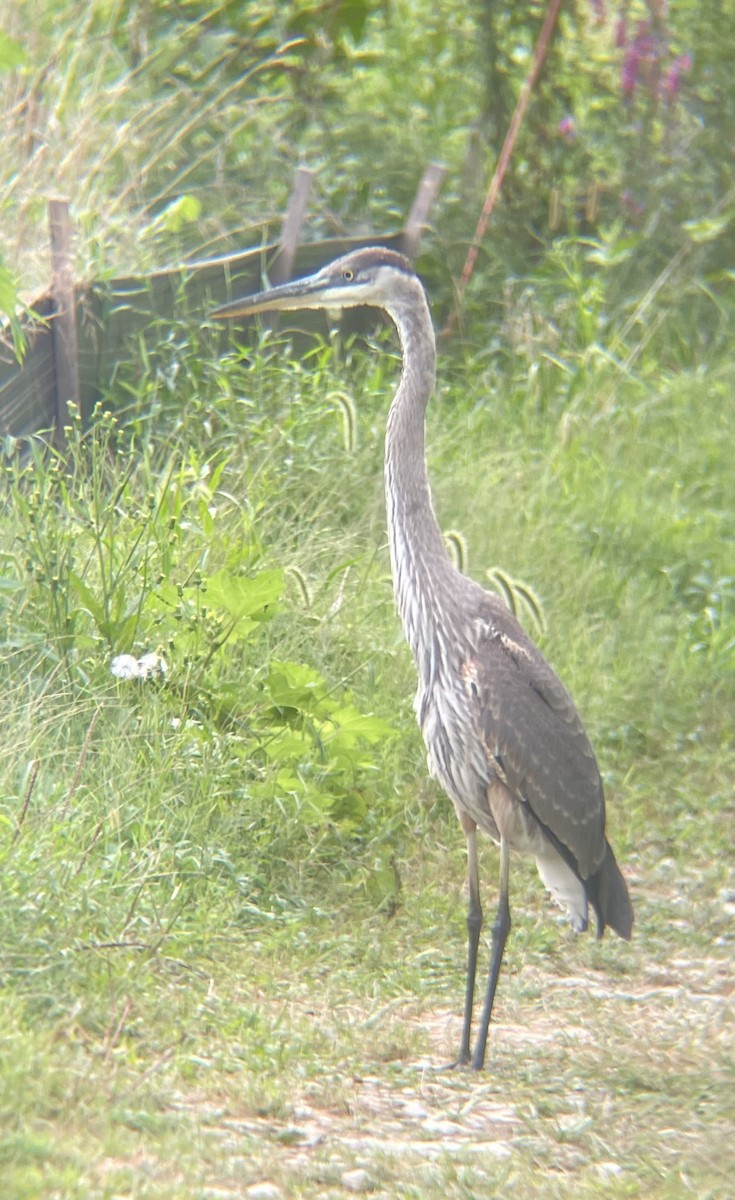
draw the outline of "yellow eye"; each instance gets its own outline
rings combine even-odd
[[[354,271],[350,268],[345,268],[342,273],[344,282],[352,282],[354,279]]]

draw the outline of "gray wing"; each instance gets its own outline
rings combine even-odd
[[[572,699],[538,649],[510,615],[503,612],[502,626],[497,614],[477,648],[473,672],[477,698],[479,730],[489,758],[495,761],[513,796],[527,805],[541,824],[572,855],[582,879],[597,871],[605,855],[605,811],[602,784],[595,757]]]

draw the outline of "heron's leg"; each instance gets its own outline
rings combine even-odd
[[[481,1070],[484,1064],[486,1045],[495,994],[505,945],[511,925],[509,903],[509,846],[507,840],[501,836],[500,847],[500,884],[498,908],[492,932],[492,954],[486,994],[477,1040],[471,1065],[476,1070]]]
[[[469,903],[467,919],[468,939],[468,957],[463,1029],[458,1064],[463,1065],[469,1064],[471,1058],[470,1041],[479,942],[483,921],[479,887],[479,875],[476,828],[473,821],[471,827],[465,826],[467,842]]]

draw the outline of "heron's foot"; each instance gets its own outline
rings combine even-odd
[[[461,1051],[459,1057],[454,1061],[439,1069],[447,1071],[470,1069],[473,1071],[481,1071],[484,1069],[485,1051],[485,1046],[477,1046],[472,1054],[468,1051]]]
[[[444,1072],[468,1069],[472,1064],[472,1057],[469,1051],[461,1051],[457,1059],[438,1068],[439,1071]]]

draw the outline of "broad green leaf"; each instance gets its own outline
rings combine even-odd
[[[354,706],[347,706],[332,713],[331,718],[336,727],[335,733],[330,741],[338,738],[344,749],[356,744],[359,739],[372,744],[384,741],[392,735],[393,731],[388,723],[381,718],[359,712]]]
[[[301,730],[288,727],[284,727],[264,744],[265,751],[269,759],[274,763],[293,764],[311,756],[313,744],[312,739]]]
[[[357,825],[364,819],[368,811],[368,805],[362,793],[352,789],[344,792],[333,798],[330,808],[330,814],[334,820],[344,824]]]
[[[0,264],[0,313],[4,313],[10,316],[14,313],[17,300],[17,289],[15,280],[12,274],[7,268]]]
[[[136,611],[123,619],[102,620],[98,621],[98,627],[101,634],[109,643],[112,648],[121,651],[127,651],[132,644],[138,624],[138,615]]]
[[[208,606],[223,609],[234,618],[252,617],[256,619],[269,619],[276,611],[275,607],[282,594],[284,585],[284,575],[282,570],[266,570],[253,577],[234,576],[222,568],[209,578],[206,585],[205,598]]]
[[[294,708],[301,712],[324,714],[327,689],[323,676],[305,664],[285,661],[274,661],[270,667],[267,683],[268,690],[273,703],[280,707]]]
[[[394,912],[400,895],[400,879],[394,865],[390,863],[385,865],[377,866],[368,876],[365,882],[365,890],[377,911]]]
[[[335,7],[341,22],[348,30],[353,40],[357,42],[362,38],[367,20],[373,7],[369,0],[347,0],[342,5]]]
[[[15,69],[26,62],[26,53],[22,45],[1,30],[0,32],[0,72],[3,72]]]
[[[76,573],[70,571],[68,578],[72,590],[81,602],[83,608],[93,619],[98,625],[102,624],[105,615],[103,606],[91,590]]]

